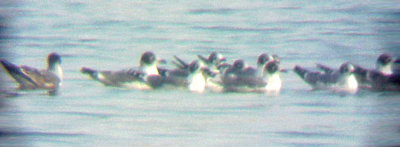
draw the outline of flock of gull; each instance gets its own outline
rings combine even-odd
[[[159,64],[166,64],[165,60],[158,59],[153,52],[146,52],[141,55],[139,67],[124,70],[114,71],[92,69],[87,67],[82,67],[80,71],[84,74],[87,74],[90,78],[107,86],[120,87],[144,90],[149,90],[163,88],[169,88],[186,89],[192,92],[202,93],[207,90],[217,92],[254,92],[265,93],[269,95],[279,95],[282,85],[280,73],[290,71],[280,69],[280,58],[276,55],[271,55],[264,53],[258,56],[257,63],[257,67],[247,66],[243,60],[236,60],[231,64],[227,63],[225,58],[219,53],[213,51],[207,58],[198,54],[198,59],[189,63],[175,56],[171,63],[177,67],[173,69],[162,68]],[[301,79],[311,86],[313,90],[329,90],[340,93],[351,94],[355,94],[360,89],[366,89],[374,91],[400,91],[400,58],[394,60],[390,54],[381,54],[377,60],[375,69],[368,69],[348,62],[344,63],[337,69],[321,64],[317,64],[318,71],[313,71],[297,65],[291,70],[298,75]],[[56,94],[63,81],[63,72],[61,66],[61,57],[56,53],[50,53],[47,59],[47,69],[41,70],[27,66],[18,66],[4,59],[0,60],[0,62],[5,71],[19,83],[19,89],[26,90],[42,89],[46,90],[51,94]]]

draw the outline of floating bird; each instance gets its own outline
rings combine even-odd
[[[255,70],[247,70],[248,74],[244,74],[245,68],[245,64],[243,60],[236,60],[231,67],[228,68],[223,74],[222,79],[222,83],[224,87],[225,91],[232,91],[243,92],[248,91],[248,88],[254,88],[256,85],[261,86],[265,85],[265,84],[262,80],[258,79],[255,75]]]
[[[373,82],[377,82],[380,80],[375,80],[374,77],[378,75],[379,75],[379,77],[385,76],[389,76],[393,73],[392,70],[393,61],[392,57],[388,54],[381,54],[378,58],[376,62],[376,68],[374,69],[367,69],[358,65],[354,65],[354,69],[355,67],[354,73],[358,82],[360,88],[373,90],[377,90],[379,89],[383,90],[384,88],[383,89],[378,87],[377,85],[380,85],[384,83],[379,84]],[[329,73],[334,71],[334,69],[322,64],[317,64],[317,67],[325,72]]]
[[[383,73],[384,74],[388,74],[386,75],[392,74],[392,69],[391,69],[393,62],[392,56],[391,56],[388,54],[381,54],[378,58],[376,62],[376,68],[374,69],[367,69],[357,65],[354,65],[356,69],[355,70],[356,75],[361,76],[366,76],[367,72],[373,70],[375,70]],[[330,72],[334,69],[327,66],[321,64],[317,64],[318,68],[319,68],[326,72]]]
[[[93,79],[107,86],[122,87],[147,90],[160,87],[163,83],[163,78],[160,74],[157,65],[160,62],[164,62],[161,60],[157,60],[155,54],[151,52],[146,52],[142,54],[140,60],[140,64],[139,69],[131,69],[116,71],[111,71],[105,70],[101,71],[92,69],[86,67],[82,67],[81,70],[82,73],[87,74]]]
[[[274,60],[274,58],[266,53],[262,53],[264,54],[259,55],[257,61],[257,75],[258,77],[262,77],[264,74],[264,68],[266,64]]]
[[[214,77],[216,74],[212,72],[206,67],[201,67],[199,61],[196,60],[189,64],[188,64],[176,56],[174,56],[175,60],[177,60],[177,62],[172,62],[179,68],[172,70],[168,71],[166,76],[165,83],[168,84],[181,87],[187,87],[190,91],[195,92],[201,93],[204,92],[207,85],[208,79]]]
[[[377,70],[383,73],[384,74],[388,74],[386,75],[392,74],[392,70],[391,68],[393,61],[393,59],[391,55],[387,54],[381,54],[378,58],[376,62],[376,70]]]
[[[396,60],[392,63],[391,71],[392,69],[392,74],[388,74],[377,70],[369,70],[365,76],[365,79],[367,79],[370,85],[367,88],[374,91],[400,91],[400,58]]]
[[[263,70],[265,71],[262,77],[257,76],[257,70],[251,67],[246,66],[243,60],[236,60],[232,66],[225,71],[222,77],[222,83],[225,91],[240,92],[273,92],[278,95],[281,87],[281,83],[279,67],[279,63],[275,61],[270,62],[265,65]]]
[[[193,92],[197,92],[200,93],[204,92],[204,91],[206,87],[206,78],[203,73],[202,69],[201,69],[198,61],[193,61],[189,66],[189,74],[187,78],[188,84],[188,89]]]
[[[226,61],[226,58],[221,54],[216,52],[212,52],[207,59],[206,57],[205,57],[201,55],[198,55],[198,57],[200,60],[200,67],[202,68],[206,67],[212,71],[212,72],[219,73],[219,71],[218,66],[222,64]]]
[[[208,69],[209,74],[214,75],[212,76],[207,76],[207,78],[206,87],[211,90],[215,92],[221,92],[223,91],[223,87],[221,84],[221,77],[223,72],[230,67],[230,65],[226,63],[226,58],[220,53],[216,52],[212,52],[209,56],[210,57],[206,58],[200,55],[198,55],[198,57],[200,60],[200,67],[203,69]]]
[[[392,70],[391,68],[393,60],[392,58],[393,57],[388,54],[383,54],[379,56],[376,62],[376,69],[367,69],[360,66],[355,66],[355,72],[357,79],[362,86],[363,87],[368,87],[371,85],[371,81],[369,78],[369,77],[371,73],[380,72],[385,75],[389,75],[392,74]]]
[[[269,94],[278,95],[282,86],[282,82],[280,76],[280,71],[281,71],[279,67],[279,60],[274,61],[270,62],[265,66],[266,74],[265,73],[264,78],[266,75],[267,79],[267,84],[265,88],[266,92]]]
[[[56,53],[52,53],[48,55],[47,62],[47,69],[41,70],[31,67],[23,65],[21,66],[17,66],[6,60],[0,60],[1,63],[4,68],[19,84],[19,89],[23,90],[44,89],[48,90],[50,94],[55,94],[60,86],[62,85],[63,73],[61,66],[61,57]]]
[[[383,72],[374,71],[370,71],[368,75],[368,79],[370,82],[371,83],[369,89],[375,91],[400,91],[400,74],[398,73],[391,74],[389,75],[381,73]]]
[[[328,89],[332,90],[336,92],[345,93],[355,94],[358,90],[358,83],[355,77],[354,72],[355,70],[353,65],[347,62],[348,63],[344,63],[340,66],[339,70],[333,70],[333,69],[328,72],[312,72],[304,68],[297,65],[295,66],[294,71],[307,83],[315,90],[324,89]]]

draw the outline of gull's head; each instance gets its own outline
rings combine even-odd
[[[391,55],[387,54],[383,54],[379,56],[377,60],[377,64],[384,65],[386,65],[392,62],[392,60],[393,60]]]
[[[376,69],[386,74],[391,74],[392,71],[391,67],[393,60],[392,56],[388,54],[383,53],[385,54],[380,55],[377,60],[376,63]]]
[[[47,61],[48,65],[48,69],[51,69],[49,70],[56,68],[57,65],[58,67],[61,63],[61,59],[60,55],[59,55],[56,53],[52,53],[48,55]]]
[[[161,62],[157,60],[155,54],[152,52],[146,52],[142,54],[140,61],[140,70],[146,74],[149,75],[159,75],[159,72],[157,67],[157,63]]]
[[[62,85],[63,77],[63,71],[61,67],[61,59],[60,55],[57,55],[59,54],[53,52],[48,55],[47,62],[48,65],[47,70],[51,72],[52,72],[57,75],[60,80],[59,86],[60,85]]]
[[[233,64],[233,68],[236,70],[243,70],[245,68],[245,64],[243,60],[239,59],[240,60],[236,60]]]
[[[265,67],[265,72],[266,70],[268,74],[273,74],[279,72],[279,63],[277,61],[274,61],[267,63]]]
[[[350,63],[349,62],[345,62],[347,63],[344,63],[340,66],[339,71],[341,74],[349,74],[354,72],[355,70],[354,66]]]
[[[261,67],[268,63],[268,62],[273,60],[272,56],[267,55],[269,54],[264,53],[258,56],[257,64],[260,68]]]
[[[189,71],[190,73],[194,73],[200,70],[200,65],[198,61],[194,61],[190,63],[189,66]]]
[[[150,51],[143,53],[140,60],[140,66],[144,66],[151,65],[155,64],[156,60],[156,57],[154,53],[152,52],[148,52]]]
[[[226,59],[223,55],[222,57],[222,54],[215,52],[213,52],[209,55],[208,60],[211,64],[218,65],[226,61]]]

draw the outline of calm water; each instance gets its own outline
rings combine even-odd
[[[1,2],[2,25],[6,28],[2,38],[2,48],[9,52],[9,56],[0,55],[18,64],[25,64],[35,67],[45,67],[45,59],[48,53],[55,52],[62,54],[65,74],[64,83],[59,96],[51,97],[41,92],[19,92],[19,96],[11,98],[3,98],[0,116],[0,145],[5,146],[15,145],[30,146],[70,146],[75,145],[90,146],[94,145],[109,146],[133,145],[140,146],[269,146],[274,145],[299,146],[355,146],[400,145],[400,93],[375,93],[361,90],[356,96],[342,96],[325,91],[313,91],[292,72],[282,74],[283,84],[281,95],[274,97],[253,93],[212,93],[196,94],[181,90],[140,91],[105,87],[98,83],[92,81],[78,72],[81,66],[103,69],[115,70],[137,66],[141,54],[146,51],[152,51],[162,58],[170,60],[174,54],[188,61],[193,60],[199,54],[206,56],[213,51],[221,52],[227,57],[229,62],[239,58],[243,59],[250,65],[255,66],[256,57],[263,52],[280,55],[282,59],[282,68],[291,68],[297,64],[312,68],[318,62],[337,67],[342,63],[348,61],[372,68],[378,55],[385,52],[400,56],[400,3],[396,1],[377,1],[373,0],[353,1],[340,0],[330,1],[274,1],[254,1],[250,0],[228,1],[197,1],[191,0],[173,1],[133,1],[129,0],[113,1],[94,1],[76,0],[50,1],[29,0],[25,1],[7,1]],[[11,90],[17,85],[1,70],[3,88]]]

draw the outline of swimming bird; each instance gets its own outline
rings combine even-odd
[[[391,55],[384,53],[385,54],[381,54],[377,59],[376,64],[376,68],[374,69],[367,69],[357,65],[354,65],[356,69],[355,73],[359,76],[365,76],[366,72],[373,70],[375,70],[387,75],[392,74],[392,70],[391,68],[393,64],[393,59]],[[333,69],[327,66],[321,64],[317,64],[317,67],[321,69],[326,72],[331,72]]]
[[[206,67],[212,71],[212,72],[219,73],[219,71],[218,66],[222,64],[226,61],[226,58],[221,54],[216,52],[212,52],[207,59],[206,57],[205,57],[201,55],[198,55],[200,66],[202,68]]]
[[[206,87],[206,78],[202,70],[198,61],[193,61],[189,66],[189,74],[187,78],[188,84],[188,89],[193,92],[197,92],[200,93],[204,92],[204,91]]]
[[[354,73],[358,82],[360,88],[366,89],[370,89],[374,87],[375,87],[375,89],[377,84],[372,82],[378,82],[376,80],[372,80],[372,74],[377,75],[375,74],[380,73],[383,75],[390,75],[393,73],[392,70],[393,60],[391,55],[385,53],[380,55],[377,59],[376,64],[376,68],[374,69],[369,69],[362,67],[358,65],[354,65],[355,71],[354,69]],[[325,65],[319,64],[317,64],[317,67],[325,72],[330,73],[334,71],[334,69]],[[375,86],[372,86],[372,85],[376,85]]]
[[[257,61],[257,75],[258,77],[262,77],[264,74],[264,68],[266,64],[272,61],[274,61],[274,57],[267,54],[268,53],[264,53],[260,55],[259,54]]]
[[[267,93],[268,94],[278,95],[282,86],[282,82],[280,76],[280,71],[281,71],[279,67],[280,62],[277,60],[275,61],[273,61],[266,64],[268,65],[265,65],[266,74],[264,74],[264,78],[266,75],[267,80],[267,84],[265,88],[265,90]]]
[[[400,73],[396,73],[388,75],[381,72],[375,71],[370,71],[368,75],[368,80],[369,80],[371,84],[370,85],[369,90],[376,91],[400,91]]]
[[[223,74],[221,78],[222,79],[222,83],[224,87],[224,91],[235,91],[233,92],[249,91],[244,89],[242,90],[239,89],[246,88],[249,86],[253,86],[252,82],[253,83],[257,83],[259,80],[260,79],[255,79],[255,72],[253,73],[248,73],[251,75],[247,75],[243,74],[245,69],[245,64],[243,60],[236,60],[231,67],[228,68]],[[260,83],[263,85],[266,83]]]
[[[332,90],[336,92],[354,94],[358,91],[358,83],[355,77],[354,73],[355,69],[353,65],[351,63],[345,62],[347,63],[344,63],[340,66],[339,70],[334,70],[327,72],[312,72],[300,66],[296,65],[294,69],[295,73],[297,73],[300,78],[310,85],[314,90],[322,90],[327,89]]]
[[[377,70],[387,75],[392,74],[392,70],[391,68],[393,61],[393,59],[391,55],[389,54],[383,53],[385,54],[381,54],[378,58],[376,62],[376,70]]]
[[[370,84],[369,87],[366,87],[367,89],[375,91],[400,91],[400,58],[392,62],[392,68],[391,66],[392,74],[386,74],[383,72],[376,70],[369,70],[365,76],[365,78],[369,83]]]
[[[50,53],[47,58],[47,69],[41,70],[31,67],[23,65],[22,66],[18,66],[4,59],[0,60],[0,62],[4,68],[8,73],[10,75],[19,83],[19,89],[23,90],[44,89],[49,91],[49,94],[55,94],[59,88],[62,84],[63,78],[63,71],[61,67],[61,56],[56,53]]]
[[[90,68],[84,67],[81,68],[81,72],[90,76],[94,80],[98,81],[103,84],[107,86],[122,87],[147,90],[155,88],[161,87],[163,83],[163,78],[160,74],[157,65],[159,62],[163,62],[162,60],[158,60],[153,52],[146,51],[148,52],[143,53],[140,59],[140,64],[139,69],[129,69],[117,71],[99,70],[95,70]]]
[[[236,60],[230,68],[226,70],[222,77],[222,83],[225,91],[240,92],[273,92],[277,94],[279,93],[282,83],[280,78],[279,63],[275,61],[270,62],[265,65],[263,70],[265,71],[262,77],[257,76],[257,70],[251,67],[246,66],[243,60]]]
[[[368,80],[368,77],[371,72],[380,72],[383,74],[388,75],[392,74],[392,70],[393,60],[391,55],[384,53],[379,56],[376,62],[376,68],[374,69],[367,69],[357,65],[357,66],[354,67],[356,68],[355,73],[359,82],[365,85],[365,84],[369,84],[370,80]]]
[[[179,62],[172,62],[179,68],[172,70],[168,70],[166,78],[164,83],[168,84],[181,87],[187,87],[190,91],[195,92],[201,93],[205,91],[207,85],[208,79],[214,77],[216,74],[212,72],[206,67],[201,67],[201,66],[198,60],[193,61],[189,64],[188,64],[176,56],[173,57]]]

